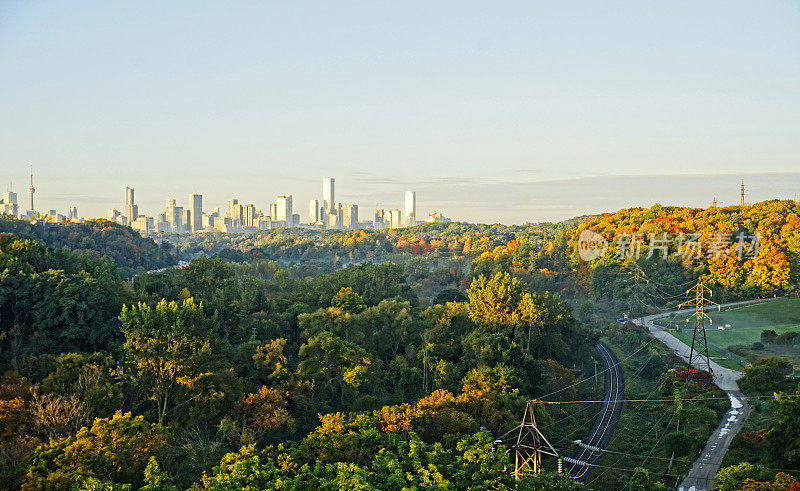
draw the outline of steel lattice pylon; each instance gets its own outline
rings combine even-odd
[[[541,432],[538,428],[533,409],[533,403],[536,401],[529,401],[526,406],[525,412],[519,428],[519,432],[516,444],[514,445],[515,455],[515,465],[514,476],[516,480],[521,479],[526,472],[540,473],[542,469],[541,461],[543,454],[554,456],[560,460],[562,458],[555,449]]]
[[[719,311],[720,305],[708,299],[712,294],[711,289],[705,286],[701,280],[694,286],[685,292],[691,299],[679,305],[679,308],[686,307],[695,307],[695,313],[685,320],[687,322],[694,321],[694,325],[689,358],[689,365],[691,370],[697,335],[699,329],[702,335],[705,351],[706,360],[709,374],[713,373],[712,372],[705,327],[706,320],[710,325],[713,321],[705,312],[705,308],[710,307],[716,307]]]

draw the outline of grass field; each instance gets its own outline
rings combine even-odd
[[[733,345],[749,345],[760,340],[760,333],[766,329],[773,329],[778,334],[790,331],[800,331],[800,298],[790,298],[741,307],[720,311],[707,311],[712,320],[712,325],[707,327],[707,337],[709,341],[719,346],[726,348]],[[689,316],[685,314],[675,317],[662,319],[659,324],[666,327],[673,327],[677,324],[684,328],[691,328],[691,323],[687,324],[684,320]],[[730,323],[731,328],[721,331],[716,328]]]
[[[709,347],[710,354],[712,361],[717,363],[723,367],[739,371],[743,371],[744,367],[735,361],[726,357],[725,353],[720,353]],[[691,344],[691,335],[687,335],[681,332],[673,331],[670,333],[689,347]],[[694,348],[704,355],[705,352],[705,347],[700,345],[703,343],[699,341]]]

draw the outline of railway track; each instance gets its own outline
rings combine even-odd
[[[601,449],[605,449],[611,438],[618,423],[623,404],[621,401],[624,397],[624,375],[618,361],[612,351],[604,343],[598,343],[596,350],[603,366],[604,372],[604,391],[603,402],[591,427],[582,441],[589,446]],[[582,447],[574,453],[573,458],[580,461],[587,462],[588,466],[572,464],[567,468],[568,473],[584,482],[590,474],[602,453]]]

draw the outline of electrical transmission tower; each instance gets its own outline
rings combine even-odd
[[[543,455],[550,455],[559,459],[559,473],[561,470],[562,462],[562,458],[538,428],[534,414],[533,407],[533,401],[528,401],[522,421],[519,427],[519,432],[516,444],[512,446],[515,452],[515,465],[514,476],[516,480],[520,480],[526,472],[540,473],[542,469],[542,465],[541,460]]]
[[[638,307],[639,304],[644,305],[644,302],[642,298],[645,292],[642,283],[650,283],[644,272],[636,262],[632,262],[627,266],[631,269],[629,273],[630,277],[625,281],[632,281],[634,285],[628,288],[631,293],[629,300],[629,319],[635,324],[634,306]]]
[[[687,296],[691,298],[678,306],[679,308],[686,307],[695,307],[695,313],[685,320],[687,322],[694,321],[694,325],[689,358],[689,365],[691,370],[696,339],[698,334],[698,329],[702,333],[703,343],[705,347],[705,355],[709,374],[713,373],[712,372],[705,327],[706,321],[711,324],[712,320],[705,312],[705,307],[716,307],[720,311],[720,305],[706,298],[712,296],[712,292],[710,288],[706,287],[700,279],[695,286],[686,291]]]

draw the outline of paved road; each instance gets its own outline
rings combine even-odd
[[[596,417],[583,442],[591,446],[605,449],[618,423],[623,404],[621,401],[624,397],[624,376],[618,361],[611,350],[604,343],[600,343],[595,347],[604,369],[604,400]],[[572,458],[589,463],[589,467],[572,464],[566,469],[571,476],[579,476],[580,481],[585,481],[594,468],[602,453],[583,448],[578,448]]]
[[[736,434],[740,431],[751,411],[751,407],[748,400],[739,389],[737,380],[743,376],[742,372],[725,368],[711,360],[714,383],[725,391],[731,401],[731,407],[712,434],[687,476],[678,488],[679,491],[696,491],[712,489],[715,477],[721,465],[723,458]],[[678,313],[692,312],[688,309],[657,314],[637,319],[637,323],[644,326],[658,339],[684,360],[688,362],[690,347],[655,324],[655,320]],[[693,366],[699,369],[707,369],[707,358],[696,350],[693,356]],[[739,306],[773,300],[768,299],[727,303],[720,307]]]

